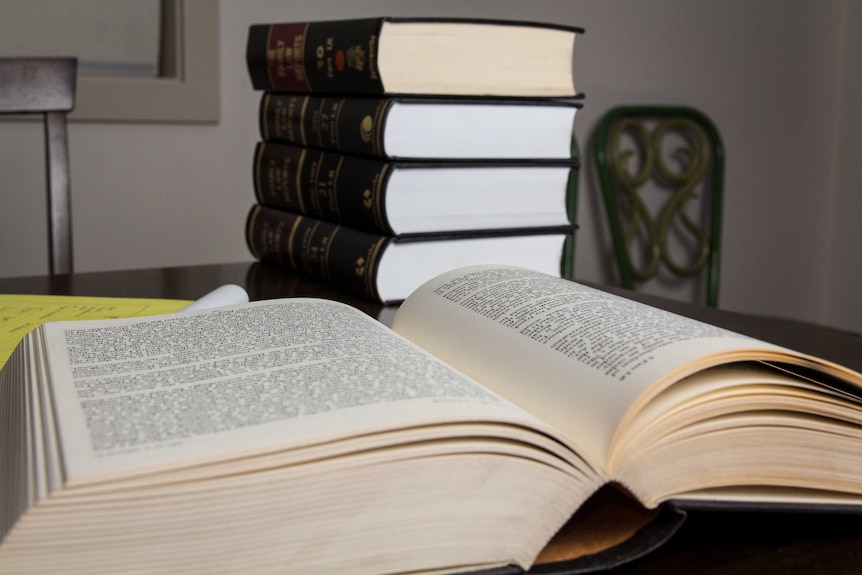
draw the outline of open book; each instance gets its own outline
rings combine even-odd
[[[263,301],[158,317],[46,324],[26,337],[0,374],[0,470],[0,572],[110,573],[133,564],[140,571],[175,573],[247,572],[348,573],[462,572],[506,566],[528,570],[557,531],[604,486],[615,485],[646,510],[671,500],[728,504],[862,506],[862,375],[842,367],[557,278],[518,268],[483,265],[449,272],[423,285],[402,304],[390,329],[350,306],[330,301],[301,298]]]

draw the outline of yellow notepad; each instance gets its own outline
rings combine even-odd
[[[18,295],[0,294],[0,368],[5,364],[15,347],[27,332],[48,321],[119,318],[133,317],[175,312],[189,305],[191,301],[181,300],[131,298],[67,296],[45,295]]]

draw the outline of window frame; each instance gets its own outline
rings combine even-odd
[[[162,0],[161,77],[77,76],[76,107],[69,117],[73,121],[161,122],[186,123],[217,123],[220,116],[220,72],[218,0]]]

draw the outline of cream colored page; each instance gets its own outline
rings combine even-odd
[[[76,480],[90,475],[211,457],[224,452],[268,450],[308,444],[347,435],[446,420],[488,420],[527,421],[528,417],[469,379],[451,369],[354,308],[334,302],[298,299],[256,303],[155,318],[104,322],[47,324],[45,329],[54,399],[67,479]]]
[[[725,355],[735,350],[751,349],[757,341],[569,281],[522,269],[493,266],[477,266],[446,273],[418,289],[400,308],[393,322],[393,329],[563,433],[590,462],[602,469],[616,428],[629,408],[654,382],[684,373],[678,366],[712,353]]]

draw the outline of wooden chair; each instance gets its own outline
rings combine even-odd
[[[77,64],[76,58],[0,58],[0,114],[42,114],[44,121],[49,241],[48,245],[50,274],[70,274],[73,270],[70,181],[67,129],[67,114],[75,107]]]
[[[646,106],[622,106],[610,110],[600,119],[595,138],[595,160],[622,288],[635,289],[635,284],[655,277],[663,270],[680,280],[705,275],[707,305],[717,308],[719,287],[724,157],[723,145],[719,133],[710,119],[700,111],[686,107]],[[693,210],[689,204],[694,198],[699,210]],[[649,191],[651,201],[644,199]]]

